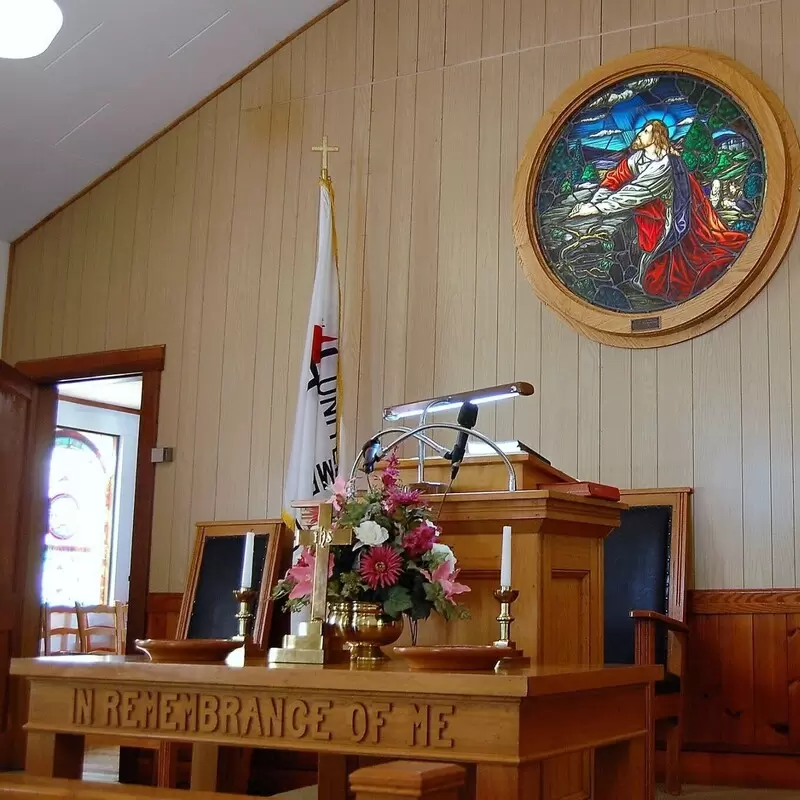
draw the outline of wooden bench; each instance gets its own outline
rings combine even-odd
[[[0,774],[0,800],[30,800],[35,797],[45,800],[111,800],[115,798],[122,800],[186,800],[188,795],[193,800],[245,800],[245,795],[210,792],[193,792],[189,795],[183,790],[65,779],[36,777],[22,773],[6,772]]]
[[[363,768],[355,771],[350,776],[350,787],[358,800],[384,800],[389,797],[417,798],[419,800],[458,800],[465,782],[465,769],[457,765],[431,762],[396,761]]]

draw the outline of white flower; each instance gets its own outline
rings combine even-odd
[[[437,542],[433,544],[432,552],[438,556],[444,556],[450,567],[451,573],[456,567],[456,558],[450,547],[444,544]]]
[[[362,544],[370,546],[379,545],[386,541],[389,537],[388,531],[376,522],[372,520],[366,520],[355,528],[355,533],[356,537]]]

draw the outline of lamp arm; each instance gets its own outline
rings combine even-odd
[[[516,491],[517,487],[516,474],[508,457],[492,439],[476,430],[467,428],[454,423],[435,422],[422,425],[410,430],[404,430],[401,435],[384,449],[383,454],[394,449],[409,438],[419,438],[423,431],[441,428],[465,433],[482,441],[498,454],[505,464],[509,475],[509,491]],[[351,469],[351,479],[355,477],[356,470],[361,459],[360,453]],[[396,429],[387,429],[377,434],[378,438],[385,433],[396,432]]]
[[[447,448],[441,445],[429,437],[403,426],[400,426],[381,430],[373,438],[379,439],[389,434],[406,434],[410,435],[427,445],[433,449],[442,456],[448,452]],[[364,453],[359,453],[352,466],[349,478],[350,480],[354,479],[360,462]],[[394,449],[391,445],[389,449]],[[409,439],[409,436],[404,437]]]

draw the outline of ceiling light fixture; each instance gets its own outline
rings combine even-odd
[[[24,59],[38,56],[47,50],[62,27],[64,15],[55,0],[0,0],[0,58],[13,59]]]

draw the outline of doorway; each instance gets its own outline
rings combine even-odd
[[[57,419],[50,465],[48,526],[45,534],[41,589],[41,602],[58,606],[127,604],[129,582],[142,383],[142,375],[57,383]]]
[[[62,395],[71,389],[83,393],[90,391],[89,384],[110,378],[117,379],[120,386],[124,386],[123,378],[138,377],[141,382],[139,392],[139,426],[135,473],[129,570],[126,648],[128,653],[135,652],[134,640],[138,638],[145,638],[147,598],[149,587],[150,553],[155,482],[155,465],[151,459],[151,450],[156,446],[161,378],[165,360],[165,346],[159,345],[146,347],[20,362],[16,365],[16,369],[40,386],[58,388]],[[102,400],[79,398],[87,402],[103,403]]]

